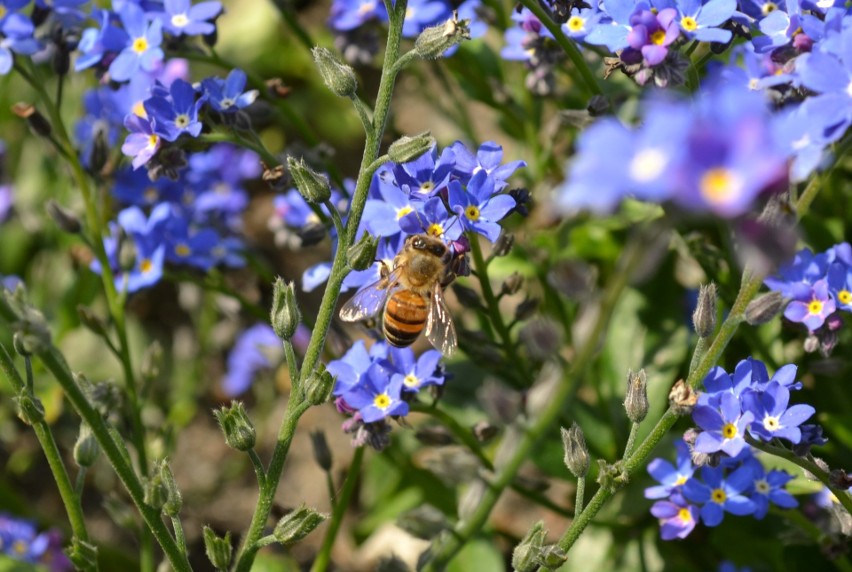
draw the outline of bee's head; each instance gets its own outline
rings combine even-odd
[[[410,246],[416,250],[427,252],[442,259],[447,252],[447,247],[441,240],[425,235],[414,235],[410,237]]]

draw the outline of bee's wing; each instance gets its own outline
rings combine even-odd
[[[374,316],[381,310],[391,293],[395,290],[399,274],[398,270],[394,270],[387,276],[381,278],[375,282],[362,288],[349,300],[343,305],[339,313],[340,319],[347,322],[353,322]]]
[[[442,352],[445,356],[449,357],[455,350],[457,346],[457,338],[453,320],[444,300],[443,291],[440,285],[436,283],[430,297],[430,305],[425,332],[427,338],[434,347]]]

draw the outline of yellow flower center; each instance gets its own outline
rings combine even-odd
[[[190,22],[185,14],[174,14],[171,19],[171,23],[174,27],[181,28],[186,26]]]
[[[728,423],[721,429],[722,436],[726,439],[732,439],[736,437],[738,433],[737,427],[732,423]]]
[[[383,394],[376,395],[374,399],[374,405],[378,408],[382,410],[386,409],[390,406],[391,402],[391,398],[385,393],[381,393]]]
[[[220,106],[224,109],[228,109],[235,105],[235,100],[231,98],[225,98],[220,102]]]
[[[148,147],[151,148],[155,147],[159,142],[159,136],[155,134],[152,134],[148,136]]]
[[[658,30],[651,34],[650,39],[653,44],[658,45],[663,45],[666,35],[663,30]]]
[[[412,373],[405,376],[403,383],[408,387],[416,387],[419,385],[420,381],[417,376]]]
[[[724,202],[734,197],[741,188],[741,181],[734,173],[727,169],[722,167],[710,169],[704,174],[699,182],[699,187],[701,195],[711,203],[719,203]]]
[[[132,50],[138,54],[142,54],[148,49],[149,45],[147,39],[144,37],[139,37],[134,40],[132,44]]]
[[[425,194],[431,193],[432,190],[434,190],[435,186],[434,182],[430,181],[426,181],[421,184],[419,188],[419,192]]]
[[[433,236],[440,237],[444,234],[444,230],[441,224],[435,223],[431,223],[427,230],[427,233]]]
[[[722,489],[718,488],[711,491],[711,500],[716,503],[723,504],[726,500],[726,492]]]
[[[396,210],[396,217],[398,221],[406,215],[414,211],[413,207],[409,206],[411,205],[407,205],[400,208]]]
[[[175,252],[178,256],[183,257],[188,257],[191,253],[191,249],[186,243],[181,243],[175,246]]]
[[[150,272],[153,268],[153,263],[150,259],[146,258],[141,260],[139,266],[142,273],[146,273]]]
[[[27,543],[22,540],[17,540],[12,544],[12,549],[15,554],[22,555],[26,553],[28,548]]]
[[[159,198],[159,192],[155,187],[151,186],[147,187],[143,193],[143,197],[147,203],[152,203],[156,202]]]
[[[814,315],[818,315],[822,312],[824,304],[822,301],[815,299],[808,304],[808,310],[809,314]]]
[[[569,18],[567,25],[569,31],[574,32],[580,32],[584,30],[585,24],[585,20],[579,16],[576,15]]]
[[[184,114],[179,114],[175,119],[175,124],[177,127],[182,129],[187,127],[190,123],[190,119],[188,115]]]
[[[358,11],[359,15],[364,15],[368,13],[373,10],[376,4],[375,0],[368,2],[364,2],[359,6]]]
[[[465,210],[465,215],[470,221],[474,222],[478,221],[480,217],[480,212],[479,208],[475,205],[469,205]]]
[[[755,481],[754,485],[757,492],[761,494],[768,494],[770,491],[770,487],[768,483],[764,478],[759,480]]]
[[[687,479],[688,480],[686,476],[680,474],[674,484],[674,486],[680,486],[686,483]]]
[[[138,100],[132,107],[132,113],[142,118],[147,118],[147,113],[144,107],[142,100]]]
[[[692,515],[688,508],[681,508],[678,513],[678,517],[683,523],[688,523],[692,521]]]
[[[841,304],[848,305],[852,302],[852,292],[844,289],[838,292],[838,300]]]
[[[750,90],[756,90],[758,89],[759,81],[757,78],[753,78],[749,80],[748,86]]]
[[[698,25],[696,21],[693,17],[689,16],[684,16],[681,20],[680,24],[682,28],[686,31],[691,32],[697,29]]]
[[[0,5],[0,19],[4,18],[7,15],[8,11],[6,7],[2,5]]]
[[[761,10],[763,14],[763,15],[767,15],[777,10],[777,8],[778,8],[776,4],[772,2],[767,2],[762,6]]]
[[[668,163],[666,154],[658,148],[647,148],[638,152],[632,159],[628,170],[631,177],[638,182],[645,183],[652,181],[661,175]]]

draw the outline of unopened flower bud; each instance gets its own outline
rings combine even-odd
[[[519,321],[523,321],[529,318],[537,309],[540,301],[536,298],[527,298],[518,305],[515,310],[515,319]]]
[[[60,229],[65,232],[71,234],[78,234],[81,230],[82,226],[79,219],[75,214],[61,206],[54,200],[52,199],[47,202],[46,209],[49,215]]]
[[[330,185],[327,177],[311,169],[303,159],[296,160],[294,157],[287,157],[287,165],[292,178],[299,192],[307,202],[315,204],[320,204],[330,199],[331,193]]]
[[[100,173],[109,159],[110,148],[108,140],[108,125],[99,126],[94,129],[96,129],[91,150],[89,156],[89,170],[94,173]]]
[[[163,349],[160,343],[155,340],[146,349],[143,355],[140,368],[142,379],[146,382],[153,381],[159,377],[163,356]]]
[[[582,429],[574,421],[570,429],[561,428],[561,435],[563,444],[564,456],[564,463],[571,473],[577,478],[584,478],[588,471],[590,464],[590,457]]]
[[[641,423],[648,413],[649,405],[647,394],[647,377],[644,369],[640,369],[638,372],[628,371],[627,381],[628,385],[624,405],[627,415],[631,422],[636,423]]]
[[[358,87],[358,83],[353,69],[339,60],[330,50],[320,47],[316,47],[311,50],[315,64],[325,84],[332,92],[341,97],[351,97],[355,95]]]
[[[28,356],[39,352],[51,344],[51,337],[49,328],[46,320],[41,312],[29,306],[24,306],[18,320],[14,325],[15,331],[13,338],[13,347],[18,354],[24,356]]]
[[[501,294],[508,295],[512,295],[518,292],[523,285],[524,279],[522,275],[515,270],[502,284],[501,287]]]
[[[481,295],[471,288],[465,286],[458,282],[454,282],[452,286],[453,291],[461,305],[467,308],[477,308],[481,306]]]
[[[404,136],[392,143],[388,149],[388,155],[393,163],[406,163],[415,160],[434,147],[437,142],[428,130],[412,137]]]
[[[242,451],[249,451],[254,447],[256,439],[256,434],[255,429],[246,412],[242,402],[232,401],[230,407],[223,407],[218,410],[214,410],[214,414],[225,436],[226,442],[230,447]]]
[[[378,243],[378,239],[373,236],[368,232],[365,232],[359,240],[347,248],[347,264],[353,270],[360,271],[365,270],[371,267],[375,261]]]
[[[143,499],[146,504],[158,510],[162,509],[168,500],[168,490],[159,471],[155,470],[148,479],[145,480],[143,487],[144,495]]]
[[[690,414],[696,405],[698,396],[696,392],[681,378],[673,385],[668,397],[670,406],[673,412],[677,415],[682,416]]]
[[[305,537],[327,519],[328,515],[319,512],[303,504],[297,509],[284,516],[277,524],[272,535],[277,542],[286,546],[297,542]]]
[[[30,127],[37,135],[44,136],[49,136],[51,132],[51,126],[45,117],[31,104],[21,102],[12,105],[12,112],[19,117],[26,120]]]
[[[166,502],[163,506],[163,512],[168,516],[173,517],[178,515],[182,507],[183,500],[182,495],[178,488],[172,471],[168,462],[164,460],[160,467],[160,475],[167,492],[167,498]]]
[[[484,421],[480,421],[472,427],[472,431],[476,439],[480,442],[487,442],[496,436],[499,431],[498,427],[495,426]]]
[[[515,239],[514,234],[503,229],[497,239],[492,248],[492,255],[495,257],[502,257],[508,255],[514,245]]]
[[[79,305],[77,307],[77,312],[81,322],[84,326],[94,333],[102,337],[107,336],[107,324],[102,318],[95,314],[93,310],[85,306]]]
[[[444,23],[424,29],[415,41],[415,51],[422,59],[435,59],[440,57],[450,48],[460,43],[464,40],[470,39],[469,20],[458,20],[458,15],[454,12],[453,17]]]
[[[41,401],[27,389],[23,389],[14,400],[17,405],[17,413],[19,418],[25,423],[29,425],[36,425],[44,420],[45,412],[44,407]]]
[[[694,328],[699,337],[704,338],[708,337],[713,333],[716,323],[716,287],[714,283],[700,286],[697,304],[693,314],[693,320]]]
[[[87,468],[93,465],[97,458],[100,452],[100,446],[95,438],[89,425],[85,423],[81,423],[78,437],[73,449],[73,457],[78,466]]]
[[[425,540],[430,540],[449,527],[449,523],[446,517],[442,511],[429,504],[425,504],[401,514],[397,519],[397,525],[404,530],[413,536]]]
[[[312,445],[313,455],[316,462],[325,472],[329,471],[332,466],[332,454],[324,433],[322,430],[310,432],[310,437]]]
[[[324,365],[320,363],[316,370],[307,378],[305,389],[305,395],[307,402],[313,405],[320,405],[326,402],[330,397],[333,390],[335,380],[331,373],[327,371]]]
[[[745,312],[745,318],[747,323],[754,326],[767,323],[780,313],[786,304],[784,296],[779,292],[772,291],[764,294],[751,301],[747,306]]]
[[[232,548],[230,532],[226,532],[225,536],[221,538],[215,533],[211,527],[205,526],[203,529],[203,537],[206,555],[216,570],[227,570],[230,564],[232,557]]]
[[[66,553],[71,561],[76,570],[98,570],[98,551],[97,547],[74,536],[71,540],[70,546],[66,549]]]
[[[532,572],[538,569],[539,565],[541,564],[542,550],[547,531],[545,530],[543,521],[537,521],[530,529],[522,540],[515,548],[512,555],[512,567],[515,572]]]
[[[301,316],[295,293],[295,287],[293,282],[286,282],[278,276],[273,286],[273,298],[270,317],[270,321],[273,329],[277,336],[284,340],[290,340],[294,335],[301,320]]]
[[[806,353],[812,353],[816,351],[820,348],[820,340],[818,336],[812,334],[807,336],[803,343],[803,348]]]

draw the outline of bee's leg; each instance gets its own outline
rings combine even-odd
[[[383,260],[378,260],[376,261],[380,263],[380,277],[383,278],[387,278],[390,274],[391,271],[389,265]]]

